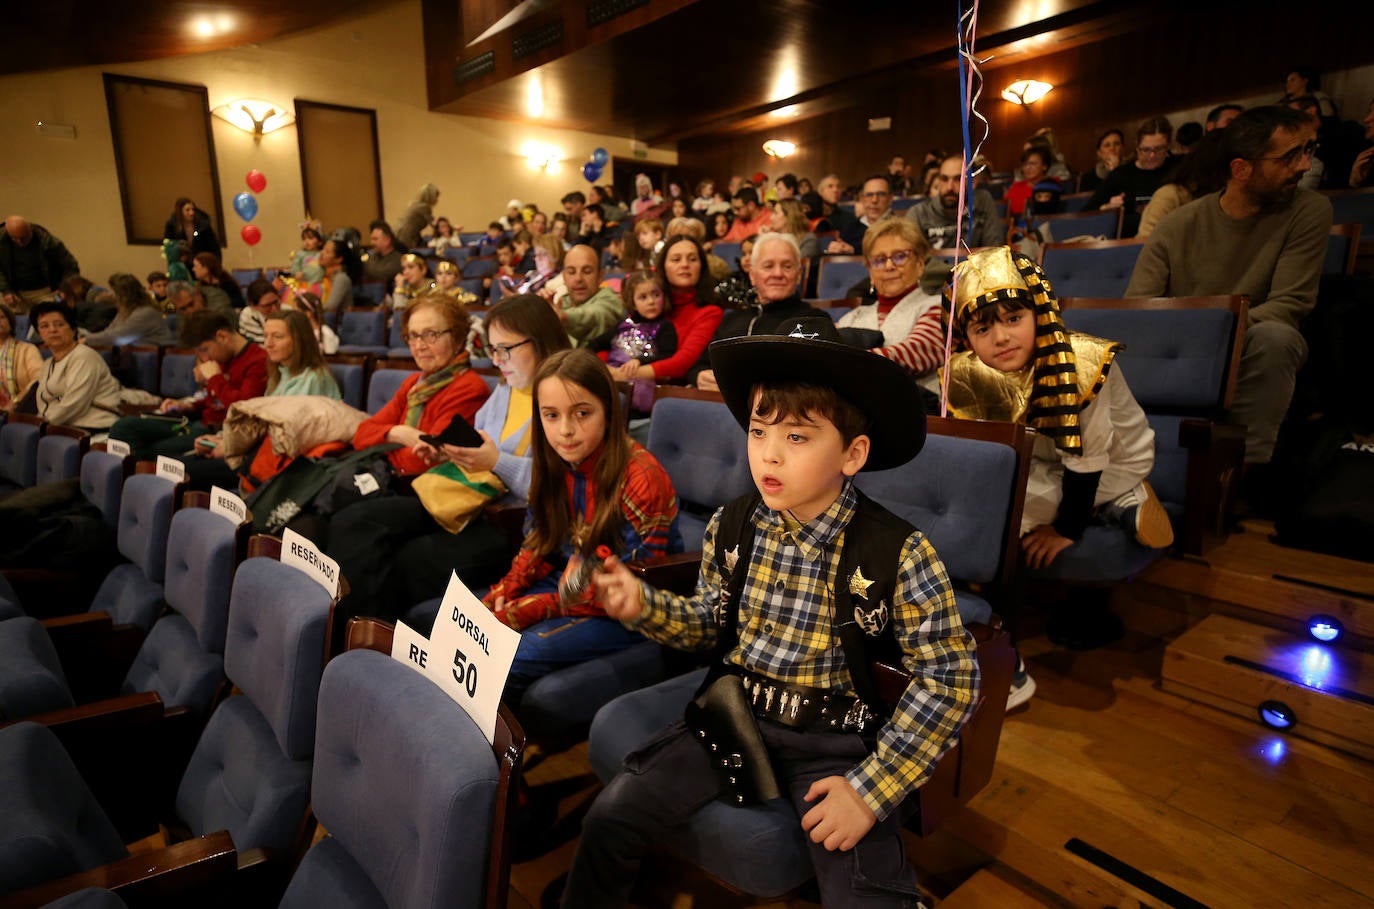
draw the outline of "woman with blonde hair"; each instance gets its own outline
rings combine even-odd
[[[851,310],[837,322],[837,328],[871,329],[882,332],[883,342],[871,351],[895,361],[910,371],[927,390],[933,390],[937,368],[943,363],[945,334],[942,325],[940,296],[922,291],[921,284],[929,249],[926,239],[914,222],[905,218],[890,218],[873,225],[864,235],[862,250],[877,301]]]
[[[797,241],[801,257],[814,259],[819,253],[818,241],[811,229],[811,225],[800,200],[788,198],[774,204],[768,228],[769,231],[791,234]]]

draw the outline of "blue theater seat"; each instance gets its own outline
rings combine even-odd
[[[1101,298],[1123,297],[1144,243],[1139,240],[1114,240],[1071,244],[1050,243],[1043,249],[1042,266],[1059,298],[1074,296]]]
[[[508,713],[498,720],[497,752],[470,718],[430,680],[383,653],[355,649],[331,660],[320,686],[311,808],[329,834],[313,845],[296,870],[280,904],[282,909],[330,906],[339,909],[367,909],[505,906],[510,871],[506,851],[511,826],[506,821],[524,740]]]

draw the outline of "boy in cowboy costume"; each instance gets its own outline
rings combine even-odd
[[[1052,286],[1038,265],[1005,246],[974,253],[956,267],[955,298],[952,309],[955,326],[969,348],[949,360],[949,412],[959,418],[1023,422],[1037,430],[1021,528],[1022,547],[1029,567],[1042,569],[1080,538],[1093,516],[1121,524],[1145,547],[1162,548],[1172,544],[1173,532],[1167,513],[1145,479],[1154,467],[1154,434],[1114,360],[1122,344],[1066,330]]]
[[[974,643],[960,621],[946,571],[923,534],[862,495],[851,481],[856,472],[900,466],[918,454],[926,433],[918,388],[898,364],[841,343],[828,318],[784,336],[745,337],[714,342],[710,356],[726,405],[748,434],[749,462],[758,492],[717,510],[706,530],[700,580],[691,598],[653,590],[612,558],[595,577],[608,613],[657,641],[684,648],[716,647],[716,660],[683,722],[673,724],[633,753],[590,810],[564,896],[563,906],[624,906],[644,853],[670,829],[719,796],[737,805],[778,796],[790,800],[806,833],[824,905],[920,906],[915,876],[901,845],[902,801],[925,780],[954,739],[977,699],[979,679]],[[887,647],[912,677],[895,705],[876,702],[868,659]],[[744,720],[720,737],[713,705],[731,695],[745,702]],[[709,747],[719,739],[739,765],[721,771]]]

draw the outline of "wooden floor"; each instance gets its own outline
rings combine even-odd
[[[1324,746],[1268,731],[1257,723],[1167,694],[1158,687],[1164,646],[1209,611],[1207,600],[1140,581],[1117,589],[1114,604],[1129,626],[1125,639],[1099,651],[1077,654],[1058,649],[1040,636],[1028,637],[1021,648],[1039,688],[1031,703],[1007,717],[992,783],[934,837],[910,842],[932,905],[960,907],[1374,907],[1374,765]],[[513,869],[511,907],[538,907],[544,887],[568,867],[575,844],[575,807],[595,793],[583,746],[533,768],[530,782],[567,789],[561,807],[564,843]],[[765,905],[800,909],[813,903],[759,904],[675,881],[645,904],[671,907]],[[1249,538],[1257,572],[1273,556]]]

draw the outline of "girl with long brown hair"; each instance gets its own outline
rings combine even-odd
[[[590,584],[569,583],[560,591],[560,578],[579,575],[584,559],[607,550],[625,561],[682,551],[683,545],[677,524],[677,497],[667,473],[653,456],[627,435],[619,392],[606,366],[589,350],[573,349],[553,354],[542,363],[534,380],[533,465],[529,499],[530,529],[506,576],[490,589],[483,601],[506,623],[524,632],[510,672],[505,697],[514,704],[530,682],[554,670],[632,645],[643,638],[606,616]]]

